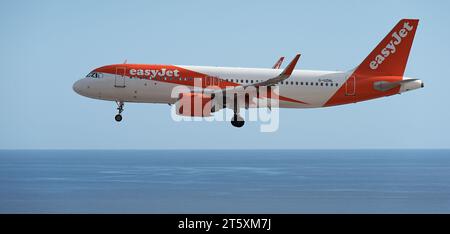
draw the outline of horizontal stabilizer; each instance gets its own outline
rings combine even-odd
[[[399,87],[402,85],[404,85],[410,83],[414,83],[419,81],[422,82],[418,79],[406,79],[408,80],[403,80],[395,82],[380,81],[374,83],[374,89],[385,92],[397,87]],[[420,84],[423,86],[423,83]]]

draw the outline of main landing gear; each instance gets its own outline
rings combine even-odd
[[[239,112],[239,108],[236,101],[233,109],[234,109],[234,113],[233,117],[231,121],[231,124],[235,127],[240,128],[244,126],[245,122],[243,118],[243,117],[240,116]],[[236,100],[236,98],[234,99]]]
[[[124,102],[118,101],[116,101],[116,102],[118,106],[117,111],[118,109],[118,113],[115,117],[115,120],[118,122],[122,121],[122,117],[121,113],[123,112],[124,108],[123,109],[124,105]]]
[[[245,122],[243,118],[238,114],[235,113],[231,121],[231,124],[235,127],[240,128],[244,126]]]
[[[233,110],[234,114],[232,120],[231,119],[231,124],[235,127],[240,128],[244,126],[245,122],[243,118],[243,117],[240,116],[239,112],[240,110],[237,99],[237,94],[234,94],[234,101]]]

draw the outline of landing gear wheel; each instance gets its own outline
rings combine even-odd
[[[245,123],[244,119],[240,116],[236,114],[232,117],[231,124],[235,127],[239,128],[243,127]]]
[[[115,119],[117,122],[121,122],[122,121],[122,117],[121,113],[123,112],[124,108],[123,109],[124,105],[124,102],[118,101],[116,101],[116,102],[118,106],[117,111],[118,109],[118,113],[115,117]]]

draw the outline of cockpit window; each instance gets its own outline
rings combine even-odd
[[[102,74],[100,73],[94,72],[89,73],[86,77],[97,78],[101,78],[102,76]]]

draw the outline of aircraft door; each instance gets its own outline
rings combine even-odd
[[[114,86],[118,88],[123,88],[125,87],[126,73],[126,68],[124,67],[117,67],[116,69],[115,80],[115,84]]]
[[[351,77],[349,77],[345,85],[346,85],[346,90],[345,88],[346,92],[346,96],[354,96],[356,92],[356,78],[353,74]]]

